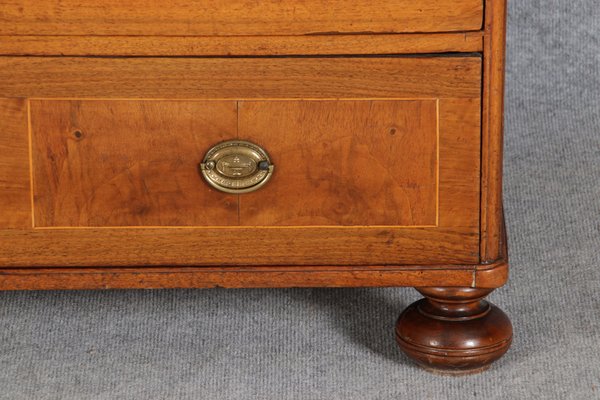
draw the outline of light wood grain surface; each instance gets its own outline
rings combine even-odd
[[[380,0],[375,2],[368,0],[288,0],[284,1],[212,0],[138,0],[134,2],[114,0],[14,0],[3,2],[0,12],[0,34],[37,35],[159,35],[171,36],[296,35],[322,33],[345,33],[442,32],[476,30],[481,29],[483,18],[483,0]]]
[[[479,231],[471,227],[441,228],[347,227],[298,227],[284,228],[252,227],[214,227],[210,228],[109,228],[10,230],[0,230],[0,265],[7,267],[78,266],[200,266],[221,265],[225,266],[244,265],[303,265],[444,264],[474,264],[478,258]]]
[[[420,54],[454,52],[481,52],[483,48],[483,33],[479,31],[467,32],[424,34],[420,33],[363,35],[352,34],[289,36],[106,36],[78,36],[58,35],[48,36],[12,35],[0,36],[0,55],[90,56],[271,56],[294,55]]]
[[[423,57],[414,57],[241,58],[99,58],[77,57],[0,57],[0,97],[60,98],[176,98],[193,99],[316,98],[479,98],[481,91],[481,60],[479,56],[461,57]]]

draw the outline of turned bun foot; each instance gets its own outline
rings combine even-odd
[[[418,364],[426,369],[436,372],[448,374],[463,374],[476,373],[487,369],[491,363],[503,356],[511,345],[512,337],[512,324],[504,312],[484,299],[493,289],[458,288],[416,288],[425,298],[410,305],[400,316],[396,325],[396,339],[402,351]]]

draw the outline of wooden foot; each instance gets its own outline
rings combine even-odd
[[[484,299],[494,289],[456,288],[416,288],[425,298],[410,305],[400,316],[396,325],[396,339],[401,349],[412,359],[427,370],[445,374],[465,374],[481,372],[506,353],[512,342],[512,324],[504,312]]]

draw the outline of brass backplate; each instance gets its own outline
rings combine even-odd
[[[220,191],[228,193],[246,193],[254,191],[260,188],[269,180],[273,173],[274,167],[266,151],[256,144],[241,140],[231,140],[220,143],[209,149],[200,165],[200,171],[209,185]]]

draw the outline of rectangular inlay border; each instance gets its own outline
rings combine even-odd
[[[366,227],[373,228],[379,227],[384,228],[435,228],[439,227],[440,165],[440,100],[433,98],[372,98],[348,99],[330,98],[308,99],[265,99],[261,98],[253,99],[241,99],[236,102],[270,102],[329,101],[384,101],[388,102],[399,101],[430,101],[435,102],[435,141],[436,145],[435,154],[435,186],[434,190],[435,202],[435,224],[420,224],[404,225],[396,224],[390,225],[372,224],[357,224],[343,225],[315,224],[299,225],[295,224],[274,226],[254,224],[250,225],[158,225],[154,224],[144,225],[109,225],[97,226],[93,225],[81,226],[61,225],[43,226],[38,224],[39,218],[36,218],[35,182],[36,178],[35,173],[33,141],[31,118],[31,101],[103,101],[103,99],[59,98],[30,98],[27,103],[28,117],[29,147],[31,167],[31,189],[32,227],[39,230],[56,229],[151,229],[159,228],[174,229],[213,229],[252,226],[259,229],[298,229],[329,228],[341,229]],[[144,101],[155,102],[159,101],[180,102],[189,102],[193,101],[200,102],[223,101],[208,99],[204,100],[192,99],[121,99],[111,98],[110,101]]]

